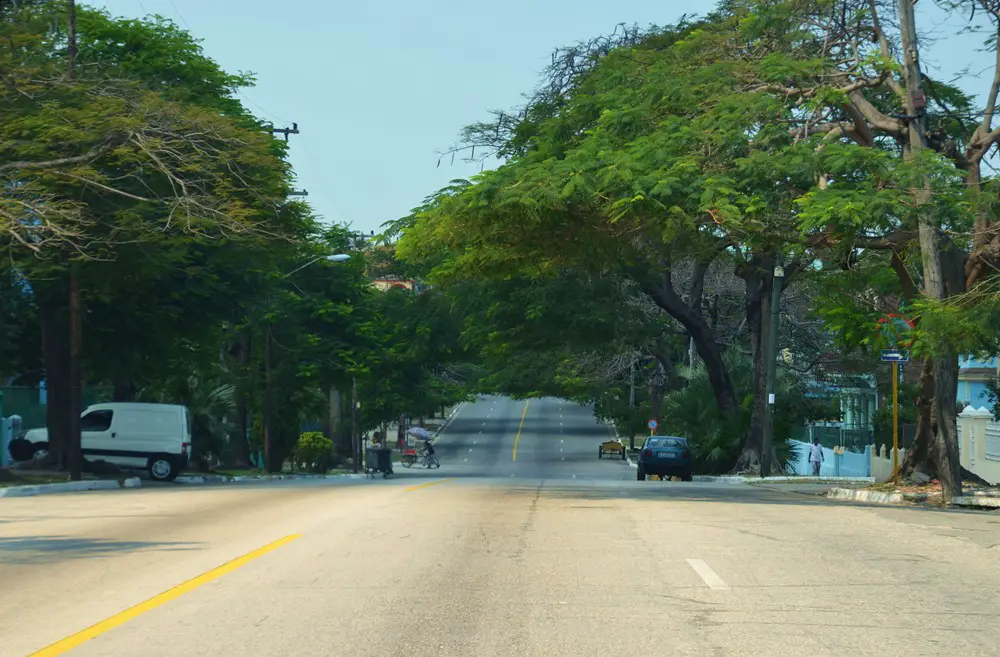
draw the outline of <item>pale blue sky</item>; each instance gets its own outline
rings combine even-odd
[[[378,230],[382,223],[402,216],[451,179],[472,176],[480,167],[446,159],[437,169],[437,152],[452,146],[461,127],[488,116],[489,111],[519,104],[521,94],[533,89],[554,48],[610,32],[617,23],[664,24],[676,21],[683,12],[704,14],[716,4],[707,0],[691,0],[681,3],[652,0],[508,0],[494,4],[454,0],[371,0],[349,3],[333,0],[82,0],[123,16],[165,15],[203,40],[205,51],[229,71],[253,71],[258,77],[257,87],[244,92],[249,109],[280,126],[297,122],[302,133],[292,137],[291,161],[314,209],[327,220],[348,223],[361,230]],[[924,52],[924,65],[937,65],[950,74],[975,62],[977,73],[989,65],[990,56],[975,53],[969,39],[940,41]],[[919,3],[921,29],[951,33],[959,17],[947,17],[930,2]],[[969,80],[970,90],[982,94],[993,71],[988,70],[977,80]]]

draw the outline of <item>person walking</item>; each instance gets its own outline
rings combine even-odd
[[[811,464],[812,476],[820,476],[821,465],[824,459],[823,449],[818,438],[814,438],[813,443],[810,447],[809,456],[809,463]]]

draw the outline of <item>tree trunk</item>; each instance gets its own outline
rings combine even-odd
[[[932,358],[934,382],[934,406],[937,422],[936,438],[938,471],[942,487],[942,501],[949,505],[953,498],[962,495],[961,467],[959,462],[955,410],[955,397],[957,389],[957,355],[947,345],[940,345]],[[906,106],[908,117],[908,141],[904,159],[912,162],[927,146],[923,120],[926,101],[921,87],[922,79],[919,62],[919,51],[912,0],[899,0],[900,31],[904,58],[903,72],[906,82]],[[930,300],[939,301],[947,298],[939,222],[932,204],[930,180],[926,177],[912,187],[913,205],[917,214],[919,241],[922,259],[924,292]]]
[[[247,381],[251,379],[249,367],[252,362],[252,333],[251,329],[246,329],[239,357],[239,371],[241,380],[236,388],[236,412],[237,416],[236,457],[236,466],[241,467],[249,467],[253,464],[250,445],[250,413]]]
[[[717,406],[722,414],[734,419],[738,412],[735,389],[723,356],[723,348],[715,341],[714,333],[705,318],[699,306],[691,307],[678,295],[671,282],[669,268],[665,268],[659,286],[641,280],[644,292],[662,309],[679,322],[687,331],[693,341],[698,354],[705,366]]]
[[[770,283],[768,278],[763,275],[763,269],[756,260],[752,264],[754,270],[745,276],[746,293],[745,313],[750,334],[753,365],[753,402],[749,424],[743,447],[734,467],[734,472],[759,472],[766,407],[766,370],[764,357],[769,338],[769,322],[764,320],[770,316]]]
[[[265,331],[263,339],[264,345],[264,385],[263,418],[264,467],[267,472],[280,472],[283,464],[278,462],[278,447],[275,433],[272,393],[271,388],[272,382],[271,343],[272,345],[271,326],[269,322],[265,325]]]
[[[651,417],[659,422],[660,416],[660,412],[662,401],[662,389],[654,383],[650,383],[650,395]]]
[[[328,415],[329,435],[334,444],[336,451],[342,454],[350,453],[350,443],[344,440],[344,432],[342,431],[343,421],[343,400],[340,391],[334,386],[330,386],[328,393]]]
[[[901,477],[909,479],[918,472],[931,478],[937,478],[936,431],[934,424],[934,384],[933,362],[929,359],[925,359],[921,365],[920,387],[916,403],[918,414],[916,433],[913,444],[908,451],[900,467]]]
[[[949,505],[953,498],[962,495],[962,481],[957,428],[957,414],[958,356],[952,353],[935,357],[933,364],[934,390],[934,404],[936,419],[936,449],[940,466],[938,472],[942,487],[942,500]]]
[[[69,288],[69,357],[68,362],[69,398],[66,410],[67,416],[67,463],[71,480],[77,481],[81,480],[84,461],[82,450],[82,441],[80,417],[82,409],[82,308],[78,277],[75,266],[71,266]]]
[[[724,359],[722,347],[715,341],[714,335],[704,322],[699,322],[687,327],[690,332],[698,354],[705,366],[708,377],[713,389],[714,398],[721,413],[728,417],[735,417],[738,413],[738,406],[734,386]]]
[[[134,383],[128,373],[124,372],[116,372],[114,382],[113,397],[113,401],[118,402],[131,402],[135,401],[137,391]]]
[[[56,283],[55,289],[39,294],[39,309],[42,327],[46,383],[47,389],[46,422],[48,433],[50,461],[56,468],[62,470],[68,467],[69,433],[68,418],[69,392],[70,381],[68,368],[69,356],[69,341],[68,318],[64,310],[66,306],[53,300],[61,296],[57,291],[64,288]],[[41,291],[40,287],[36,286],[36,290]]]

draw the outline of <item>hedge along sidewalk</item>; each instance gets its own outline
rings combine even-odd
[[[140,488],[142,484],[138,477],[131,477],[120,480],[96,480],[32,485],[14,486],[0,488],[0,498],[7,497],[28,497],[42,495],[64,493],[109,490],[116,490],[126,488]]]

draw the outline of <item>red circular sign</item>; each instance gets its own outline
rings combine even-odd
[[[889,345],[893,347],[902,347],[907,348],[912,346],[913,340],[905,337],[909,332],[915,328],[915,322],[907,318],[903,314],[892,313],[878,320],[879,328],[879,337],[883,339]]]

